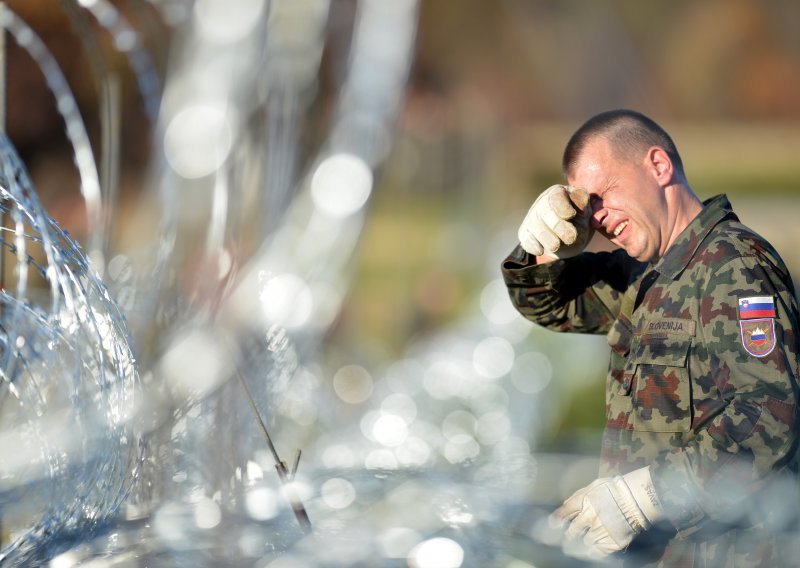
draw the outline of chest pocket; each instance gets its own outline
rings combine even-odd
[[[629,368],[634,374],[632,382],[632,424],[634,430],[654,432],[688,432],[691,426],[692,413],[690,380],[688,372],[688,357],[691,344],[691,338],[649,338],[645,337],[634,345],[629,357]]]

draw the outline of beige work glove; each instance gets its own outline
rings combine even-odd
[[[584,189],[558,184],[550,187],[541,193],[529,210],[518,231],[518,236],[523,249],[534,256],[547,255],[563,259],[577,255],[586,247],[594,232],[589,222],[592,211],[589,206],[589,193]]]
[[[573,494],[551,516],[551,523],[564,528],[565,552],[579,556],[585,556],[591,559],[598,559],[625,549],[637,535],[665,517],[647,466],[624,475],[598,479]]]

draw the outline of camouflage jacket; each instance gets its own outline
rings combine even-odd
[[[624,473],[647,465],[673,528],[657,556],[663,564],[749,565],[774,558],[773,526],[786,520],[780,506],[794,502],[797,440],[798,360],[800,349],[798,310],[792,280],[782,260],[768,242],[740,223],[725,196],[711,198],[662,258],[653,264],[637,262],[623,251],[584,253],[574,258],[539,265],[519,246],[503,261],[502,270],[513,303],[526,318],[555,331],[607,334],[611,352],[606,392],[606,422],[601,449],[601,476]]]

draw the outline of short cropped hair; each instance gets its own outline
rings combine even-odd
[[[597,114],[584,123],[572,136],[566,146],[562,161],[563,174],[568,177],[588,142],[596,136],[604,138],[608,141],[617,159],[636,159],[653,146],[661,147],[670,158],[676,171],[684,177],[682,160],[672,139],[663,128],[650,118],[636,111],[625,109],[618,109]]]

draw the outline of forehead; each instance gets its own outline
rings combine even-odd
[[[598,190],[598,185],[602,185],[606,179],[613,176],[619,164],[613,155],[610,144],[603,138],[595,137],[588,141],[577,158],[568,178],[568,182],[572,185],[583,187],[589,191]]]

